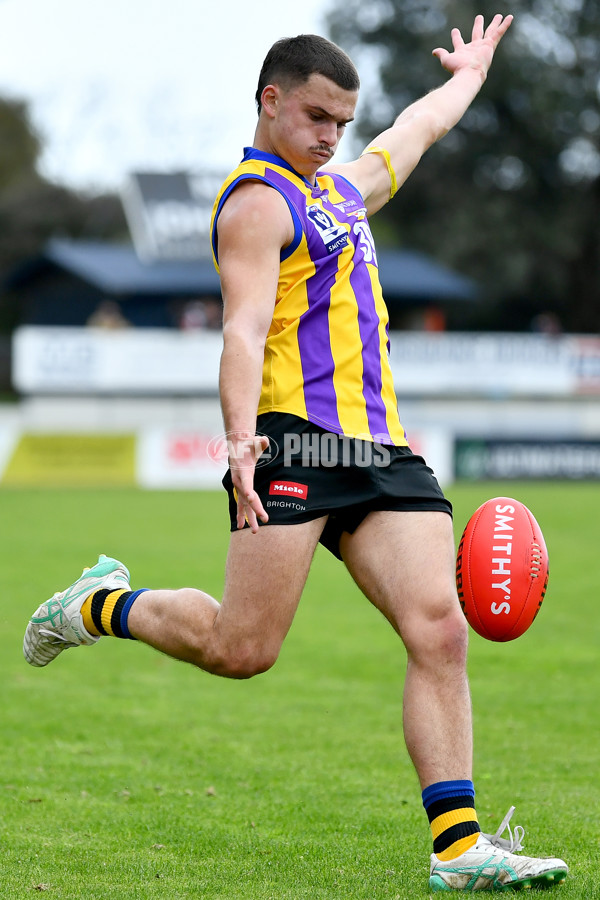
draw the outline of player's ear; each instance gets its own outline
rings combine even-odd
[[[263,90],[261,96],[261,105],[268,117],[272,118],[275,116],[280,98],[280,89],[278,85],[268,84]]]

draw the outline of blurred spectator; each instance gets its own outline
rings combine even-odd
[[[217,330],[222,328],[222,303],[217,297],[209,297],[201,300],[193,300],[186,303],[183,309],[180,320],[180,326],[182,330],[193,330],[200,329]]]
[[[425,309],[423,319],[423,326],[425,331],[430,332],[442,332],[446,330],[446,317],[444,312],[439,306],[430,306]]]
[[[89,327],[107,329],[117,329],[129,327],[130,323],[124,316],[118,303],[113,300],[106,299],[101,302],[90,316],[86,323]]]
[[[558,335],[562,333],[562,326],[559,317],[553,312],[546,311],[535,316],[531,321],[531,330],[536,333],[551,335]]]

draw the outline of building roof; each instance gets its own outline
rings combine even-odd
[[[220,294],[219,279],[211,260],[141,262],[132,245],[61,239],[53,239],[45,246],[44,255],[49,261],[89,282],[107,294],[121,295],[184,294]]]
[[[10,279],[13,285],[31,279],[43,264],[50,263],[82,279],[108,295],[119,297],[172,295],[177,296],[220,295],[219,279],[211,260],[142,262],[131,245],[66,239],[52,239],[47,244],[37,265],[21,267]],[[384,295],[389,306],[406,303],[420,303],[475,299],[478,293],[477,285],[472,280],[458,274],[424,254],[415,251],[382,249],[378,253],[379,273]]]
[[[385,298],[432,300],[474,300],[478,294],[478,286],[473,280],[458,274],[425,254],[410,250],[395,251],[387,249],[377,251],[380,280]]]

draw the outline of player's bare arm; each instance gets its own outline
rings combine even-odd
[[[351,163],[330,167],[352,181],[362,192],[369,214],[373,214],[390,199],[392,178],[397,189],[404,183],[427,149],[458,123],[480,90],[487,76],[496,48],[513,20],[512,15],[504,16],[497,14],[485,30],[483,15],[476,16],[470,41],[466,44],[459,29],[454,28],[451,33],[453,51],[439,48],[432,51],[452,77],[446,83],[409,106],[398,116],[393,126],[378,136],[368,145],[363,156]],[[380,148],[389,154],[378,152],[367,152],[373,148]]]
[[[286,203],[276,191],[258,182],[249,182],[239,186],[225,204],[218,221],[218,242],[219,264],[224,305],[223,336],[224,344],[221,358],[219,388],[225,428],[228,435],[231,474],[238,496],[238,528],[243,528],[246,519],[254,532],[258,530],[257,517],[266,522],[268,517],[253,486],[255,462],[267,446],[267,439],[256,437],[256,418],[261,386],[265,342],[272,318],[276,297],[281,248],[291,241],[293,234],[292,220]]]

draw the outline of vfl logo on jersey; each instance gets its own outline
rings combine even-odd
[[[319,205],[313,205],[307,208],[307,213],[308,217],[316,227],[318,233],[327,249],[330,254],[335,252],[348,243],[348,233],[345,227],[336,223],[330,215]]]

